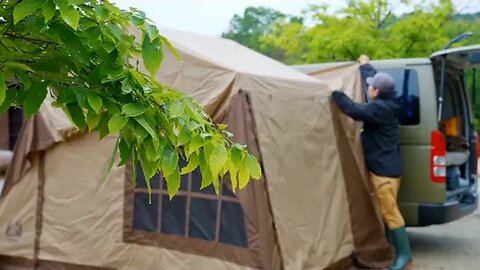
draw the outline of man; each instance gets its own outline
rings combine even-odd
[[[331,98],[345,114],[357,121],[361,121],[364,123],[362,135],[362,140],[367,167],[370,173],[371,181],[373,182],[383,218],[388,227],[389,240],[396,250],[397,254],[395,262],[390,269],[395,270],[408,269],[412,264],[412,257],[404,220],[398,208],[397,198],[402,172],[402,164],[400,152],[400,138],[399,117],[401,106],[396,97],[395,81],[389,74],[380,72],[376,73],[375,69],[369,64],[368,56],[360,56],[362,78],[366,78],[366,82],[368,86],[368,102],[364,104],[355,103],[350,98],[340,91],[334,91]]]

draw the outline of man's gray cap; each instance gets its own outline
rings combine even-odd
[[[395,81],[391,75],[387,73],[383,72],[379,72],[373,77],[368,77],[366,80],[367,84],[372,86],[378,89],[385,94],[393,94],[395,91]]]

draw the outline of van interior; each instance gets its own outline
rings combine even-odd
[[[446,179],[447,199],[464,200],[464,195],[477,185],[475,179],[477,171],[476,164],[477,155],[476,150],[476,141],[472,113],[465,82],[465,71],[454,64],[445,63],[443,67],[438,64],[435,70],[436,88],[438,100],[438,110],[439,129],[443,134],[446,153],[444,162],[446,167],[445,175]]]

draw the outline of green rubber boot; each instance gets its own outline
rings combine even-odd
[[[395,246],[394,238],[392,230],[390,230],[387,226],[385,230],[386,232],[386,236],[387,240],[390,245]]]
[[[399,270],[410,269],[412,266],[412,256],[408,236],[405,227],[404,227],[391,231],[394,239],[394,246],[396,250],[396,259],[394,264],[390,268],[390,270]]]

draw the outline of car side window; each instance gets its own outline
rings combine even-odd
[[[393,77],[396,83],[397,98],[401,101],[402,109],[400,115],[400,124],[406,126],[418,125],[420,122],[420,114],[419,91],[418,74],[416,70],[412,69],[406,69],[401,68],[397,69],[383,69],[380,71],[388,73]]]

